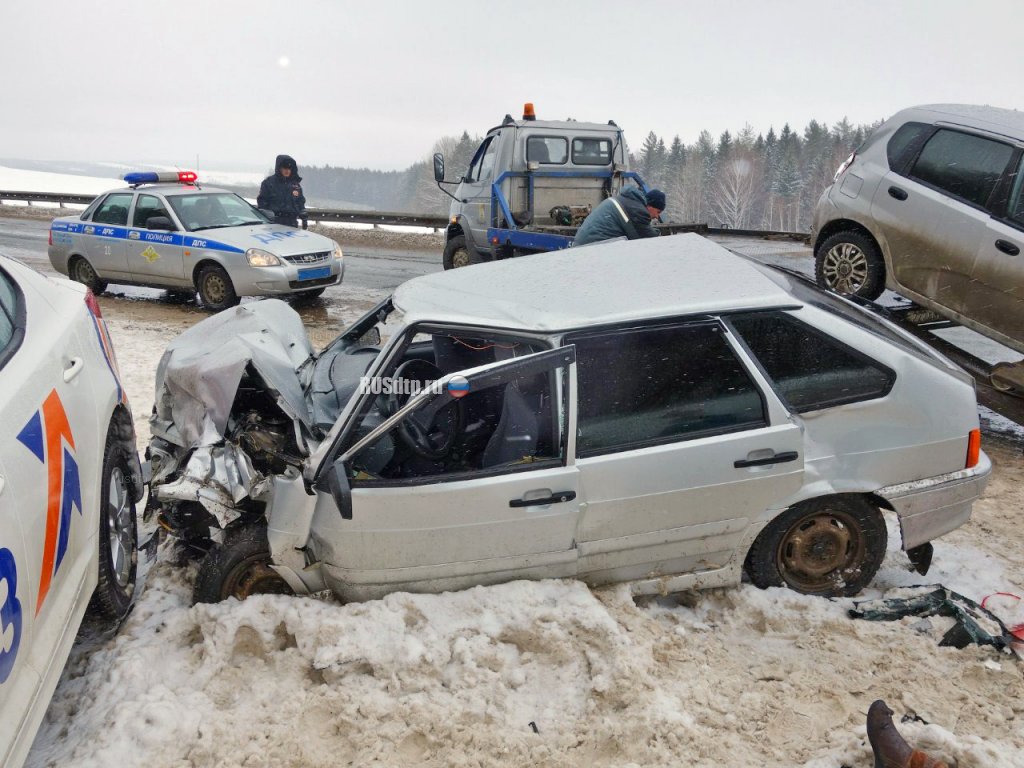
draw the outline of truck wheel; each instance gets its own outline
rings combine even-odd
[[[848,230],[833,234],[819,245],[815,253],[815,274],[818,285],[844,295],[855,295],[872,301],[878,298],[885,289],[885,265],[877,244],[869,237],[859,232]]]
[[[253,594],[293,594],[292,590],[280,575],[270,567],[271,556],[265,523],[236,526],[227,530],[222,544],[213,548],[201,561],[193,591],[194,603],[216,603],[232,597],[241,600]]]
[[[469,249],[466,243],[466,239],[464,235],[459,235],[450,239],[446,245],[444,250],[443,261],[444,269],[447,270],[467,266],[474,264],[481,263],[482,259],[474,252]]]
[[[71,263],[69,267],[69,275],[72,280],[83,284],[87,287],[95,294],[100,294],[106,290],[107,286],[107,281],[100,279],[92,265],[83,257],[76,257]]]
[[[747,557],[746,567],[752,582],[759,587],[784,586],[804,594],[832,597],[856,595],[871,581],[881,564],[886,551],[887,531],[882,513],[864,499],[856,496],[833,496],[810,500],[796,505],[777,517],[758,535]]]
[[[200,270],[196,279],[196,288],[203,305],[207,308],[214,311],[221,311],[239,303],[240,299],[235,292],[232,281],[225,270],[217,265],[207,265]]]
[[[115,623],[119,621],[127,614],[133,603],[137,572],[138,549],[136,511],[129,484],[131,466],[127,450],[122,444],[108,438],[104,456],[100,499],[98,551],[98,582],[89,605],[89,613]]]

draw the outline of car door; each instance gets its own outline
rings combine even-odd
[[[152,230],[147,227],[149,219],[157,216],[167,218],[174,224],[175,219],[162,199],[155,195],[139,192],[136,197],[132,214],[132,226],[128,229],[126,243],[127,261],[134,281],[142,283],[173,284],[181,283],[185,278],[182,233],[163,230]]]
[[[977,299],[971,300],[970,315],[972,319],[1005,336],[1018,351],[1024,351],[1024,158],[1019,158],[1007,182],[1009,196],[1005,211],[1000,210],[1000,215],[989,219],[980,243],[972,275],[980,289]]]
[[[986,137],[949,128],[940,128],[927,141],[905,175],[893,170],[886,174],[872,198],[872,214],[888,246],[893,278],[901,286],[958,313],[968,315],[976,287],[973,283],[974,262],[988,226],[990,199],[1013,154],[1013,148],[1008,144]]]
[[[125,246],[127,235],[128,214],[134,195],[130,192],[108,194],[94,212],[90,222],[83,222],[82,231],[84,236],[83,245],[86,257],[101,278],[128,278],[130,273],[128,266]]]
[[[16,495],[12,473],[5,463],[4,451],[13,447],[6,443],[0,449],[0,764],[6,764],[9,750],[20,732],[40,683],[39,673],[28,663],[27,650],[31,645],[30,574],[28,570],[20,513],[24,497]],[[15,355],[21,343],[24,323],[23,302],[9,277],[0,270],[0,378],[7,366],[16,365]],[[9,424],[12,417],[7,396],[0,389],[0,423]],[[40,495],[40,490],[29,487],[26,492]]]
[[[468,229],[474,239],[474,244],[477,249],[488,249],[487,229],[491,224],[491,201],[494,164],[501,133],[495,133],[485,139],[474,155],[459,191],[463,201],[463,211],[473,224]]]
[[[569,347],[534,354],[450,375],[441,380],[440,394],[423,393],[343,453],[334,467],[343,466],[351,476],[350,513],[341,514],[330,494],[319,494],[312,533],[321,559],[343,584],[334,588],[364,596],[398,589],[423,590],[456,589],[517,578],[573,576],[576,563],[575,541],[579,510],[577,472],[573,464],[567,429],[574,351]],[[515,460],[489,461],[486,456],[482,465],[466,471],[431,471],[426,465],[417,476],[383,478],[376,468],[395,450],[393,428],[412,418],[429,425],[446,408],[458,407],[447,382],[460,380],[472,395],[503,395],[502,417],[495,432],[510,443]],[[534,427],[552,432],[549,447],[516,450],[514,442],[528,437],[514,432],[519,410],[530,397],[523,382],[546,380],[548,394]]]
[[[5,284],[15,290],[24,309],[24,341],[0,371],[0,408],[6,428],[0,431],[0,455],[3,459],[8,498],[18,500],[15,513],[23,530],[24,555],[17,568],[27,590],[22,605],[33,643],[22,648],[29,663],[44,679],[51,664],[64,664],[56,650],[70,643],[71,619],[84,608],[83,591],[93,570],[98,525],[94,511],[98,506],[100,468],[104,435],[97,436],[99,419],[86,369],[97,361],[88,359],[79,334],[87,310],[80,287],[46,283],[44,293],[41,277],[13,279],[12,274],[0,272]]]
[[[605,331],[566,338],[576,346],[578,363],[577,462],[584,505],[579,533],[579,575],[591,584],[720,569],[742,554],[735,551],[753,522],[801,487],[803,480],[803,436],[772,392],[756,381],[738,357],[727,331],[718,321],[707,320]]]

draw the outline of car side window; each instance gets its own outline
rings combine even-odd
[[[767,425],[765,405],[759,390],[729,344],[720,324],[706,323],[622,330],[568,338],[577,347],[578,407],[577,454],[582,457],[760,427]]]
[[[490,164],[493,168],[493,153],[496,146],[495,136],[491,136],[486,139],[477,150],[470,164],[470,166],[466,174],[466,180],[472,182],[479,181],[483,176],[482,167],[488,154],[491,154]]]
[[[152,195],[141,194],[137,197],[133,218],[133,226],[143,228],[147,227],[149,218],[157,216],[171,217],[160,198]]]
[[[1007,217],[1019,225],[1024,226],[1024,158],[1022,158],[1020,163],[1012,180],[1012,187],[1007,212]]]
[[[127,224],[128,218],[128,212],[131,205],[133,195],[129,193],[117,193],[108,195],[96,210],[92,219],[94,223],[117,225],[123,226]]]
[[[1014,151],[1010,145],[991,139],[947,129],[940,129],[926,143],[912,169],[911,176],[916,179],[946,192],[966,202],[985,208],[996,186],[1007,167]]]
[[[802,413],[885,396],[891,389],[896,375],[888,368],[785,313],[773,312],[733,316],[728,320],[738,332],[775,386],[776,390],[794,411]]]
[[[572,160],[575,165],[608,165],[612,158],[612,148],[611,141],[607,139],[585,138],[574,138],[572,142]]]
[[[527,138],[526,147],[526,162],[536,162],[540,164],[565,164],[568,157],[568,140],[563,137],[552,137],[532,136]]]
[[[920,143],[926,134],[932,131],[934,126],[928,124],[916,122],[908,122],[900,127],[889,140],[886,147],[888,164],[891,170],[899,171],[905,167],[910,155],[914,154],[915,147],[920,147]]]
[[[80,220],[86,221],[90,220],[93,214],[103,200],[103,196],[102,195],[95,198],[82,213],[80,216]]]
[[[4,272],[0,271],[0,368],[11,357],[16,350],[15,338],[18,319],[19,293],[14,283]]]

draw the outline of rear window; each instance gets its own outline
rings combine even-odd
[[[884,396],[891,390],[896,375],[886,367],[825,334],[782,312],[771,312],[731,316],[730,321],[758,360],[780,394],[794,411],[801,413]]]
[[[1007,167],[1013,153],[1013,147],[1001,142],[957,131],[942,129],[929,139],[913,167],[912,176],[917,179],[976,206],[986,207],[994,189]]]
[[[554,137],[532,136],[527,139],[526,150],[527,162],[536,162],[540,164],[563,164],[567,162],[568,156],[568,140],[563,137]]]
[[[899,128],[888,141],[887,148],[887,158],[890,169],[898,171],[904,168],[910,156],[914,154],[919,146],[922,139],[934,128],[930,125],[916,122],[908,122]]]
[[[579,165],[608,165],[612,158],[612,146],[610,140],[601,138],[574,138],[572,142],[572,163]]]
[[[127,224],[128,218],[128,211],[131,204],[133,195],[129,193],[109,194],[96,210],[92,218],[93,223],[117,225],[123,226]]]

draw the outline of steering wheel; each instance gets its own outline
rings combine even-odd
[[[448,455],[462,426],[464,410],[462,400],[453,400],[431,415],[423,414],[423,408],[408,415],[396,427],[398,438],[418,456],[431,460],[439,460]],[[396,380],[418,381],[425,387],[428,383],[440,379],[444,374],[434,363],[413,358],[400,365],[391,376]],[[390,415],[395,413],[409,401],[411,395],[403,393],[385,395],[385,410]]]

